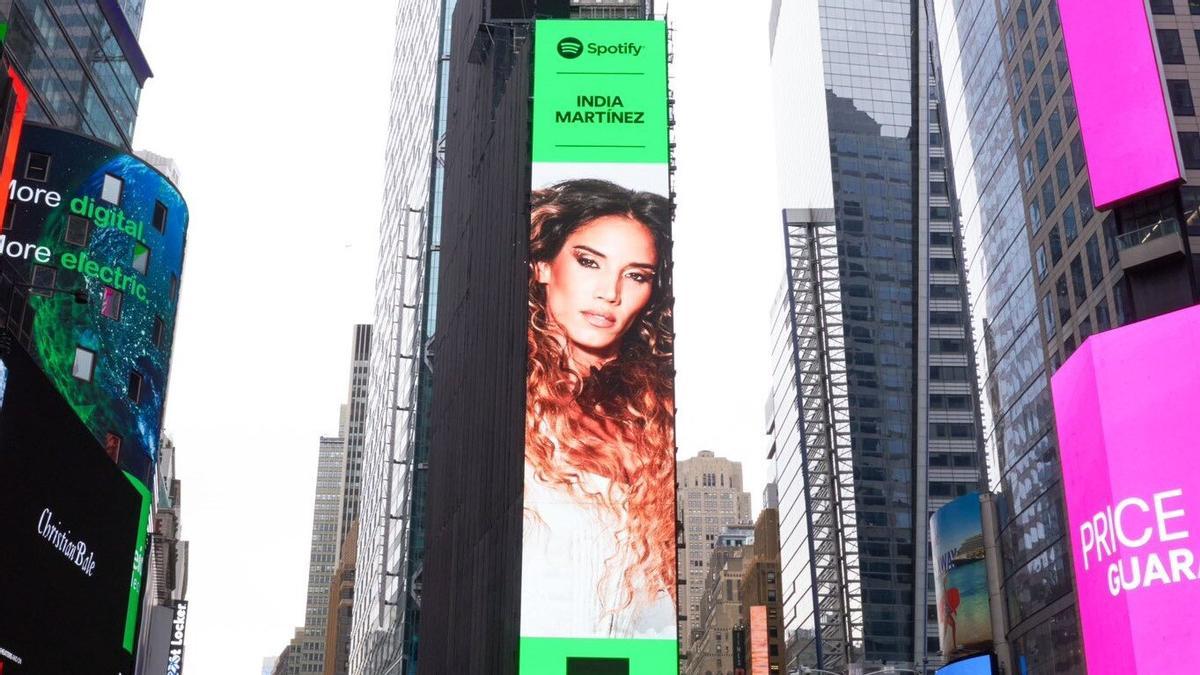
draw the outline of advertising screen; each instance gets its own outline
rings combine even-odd
[[[1092,675],[1181,672],[1178,665],[1200,663],[1200,487],[1200,472],[1196,468],[1197,435],[1196,418],[1200,403],[1200,307],[1193,307],[1091,336],[1053,376],[1052,383],[1076,586],[1087,668]]]
[[[1155,35],[1145,0],[1059,0],[1058,4],[1095,207],[1105,208],[1124,199],[1182,180],[1183,175],[1154,41]]]
[[[9,216],[0,229],[0,318],[22,327],[18,338],[95,437],[121,468],[148,483],[158,448],[188,215],[180,193],[162,174],[138,158],[95,140],[27,122],[23,127],[14,173],[7,190]]]
[[[657,674],[677,671],[673,344],[665,23],[653,21],[540,21],[535,23],[531,208],[529,239],[529,299],[520,657],[520,675]]]
[[[980,497],[979,493],[970,493],[954,500],[937,510],[930,518],[930,535],[935,567],[934,582],[936,593],[941,654],[946,658],[992,649],[992,634]]]
[[[751,666],[750,671],[751,675],[769,675],[770,664],[769,659],[768,631],[767,622],[767,606],[757,605],[751,607],[749,612],[750,624],[750,660]]]
[[[117,468],[34,362],[20,347],[12,347],[1,359],[5,384],[0,416],[0,541],[5,542],[0,557],[0,663],[4,674],[93,673],[100,675],[131,675],[141,592],[141,574],[149,500],[132,478]]]
[[[937,670],[937,675],[994,675],[997,671],[995,657],[989,654],[985,654],[963,659],[947,665]]]

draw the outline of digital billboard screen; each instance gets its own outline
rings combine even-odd
[[[62,673],[131,674],[136,635],[149,496],[139,489],[139,484],[117,468],[34,362],[20,347],[13,346],[0,359],[4,383],[0,415],[0,541],[5,542],[0,557],[0,666],[4,675]]]
[[[665,23],[656,20],[539,21],[534,29],[533,133],[528,297],[524,515],[519,664],[521,675],[568,675],[573,672],[655,675],[678,670],[676,591],[673,339]]]
[[[0,230],[0,318],[22,327],[18,337],[82,421],[120,467],[148,484],[157,457],[188,219],[187,208],[177,188],[156,169],[133,155],[90,138],[28,122],[22,128],[11,181],[5,186],[9,213]]]
[[[1179,665],[1200,663],[1200,489],[1200,471],[1196,470],[1197,432],[1195,420],[1200,404],[1200,307],[1194,307],[1091,336],[1053,376],[1052,385],[1075,579],[1087,669],[1092,675],[1180,672]]]
[[[1124,199],[1182,181],[1183,175],[1155,44],[1155,33],[1145,0],[1059,0],[1058,5],[1095,207],[1104,209]]]
[[[937,600],[939,635],[942,655],[948,658],[992,649],[992,632],[980,495],[976,493],[968,493],[939,508],[930,518],[929,528],[934,559],[934,583]]]
[[[989,653],[977,656],[966,658],[952,663],[938,669],[936,675],[995,675],[997,670],[995,657]]]

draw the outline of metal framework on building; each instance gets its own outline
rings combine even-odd
[[[823,218],[811,217],[819,211],[786,210],[784,222],[788,262],[788,295],[804,475],[817,638],[815,659],[819,668],[846,669],[863,651],[863,613],[853,465],[851,447],[847,375],[845,360],[846,346],[842,313],[836,230],[831,209]]]

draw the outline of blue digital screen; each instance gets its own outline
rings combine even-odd
[[[993,657],[989,653],[955,662],[937,670],[937,675],[994,675],[993,662]]]

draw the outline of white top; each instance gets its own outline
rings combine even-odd
[[[665,591],[659,592],[652,602],[636,596],[630,605],[615,612],[623,600],[623,572],[633,564],[634,556],[627,544],[626,517],[537,479],[531,467],[525,464],[525,511],[523,541],[522,606],[520,635],[527,637],[612,638],[651,638],[672,639],[676,638],[676,611],[672,597]],[[605,494],[611,484],[608,479],[592,474],[583,474],[583,488],[589,492]]]

